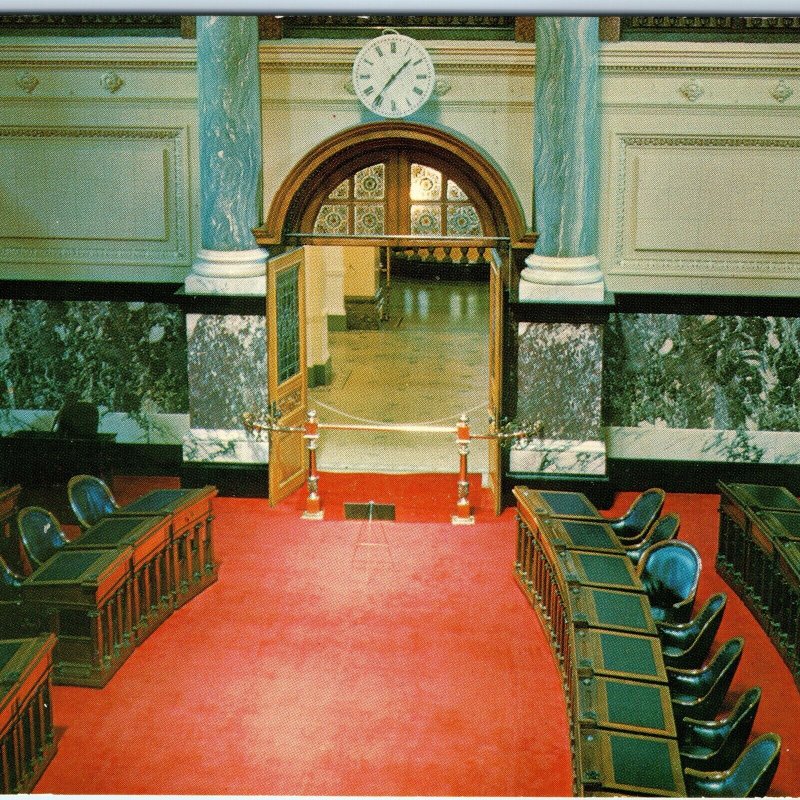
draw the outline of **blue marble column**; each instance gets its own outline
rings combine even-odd
[[[599,59],[598,17],[537,17],[534,137],[534,185],[535,227],[539,235],[534,252],[526,261],[528,267],[523,271],[519,299],[603,301],[604,288],[597,258],[598,224],[600,120],[598,75]]]
[[[264,279],[252,281],[241,280],[264,275],[267,252],[257,246],[251,231],[260,222],[261,146],[261,112],[258,59],[258,22],[256,16],[197,16],[198,107],[201,249],[193,266],[193,275],[187,280],[187,289],[194,293],[249,294],[264,294]]]
[[[541,423],[542,436],[524,449],[511,451],[510,470],[525,473],[593,476],[601,480],[606,470],[606,449],[601,424],[602,324],[585,322],[574,324],[575,304],[590,304],[605,303],[605,286],[598,262],[599,156],[600,133],[598,72],[599,62],[598,17],[537,17],[534,128],[534,181],[535,227],[539,237],[534,251],[526,260],[519,286],[519,300],[530,303],[529,322],[518,325],[518,417]],[[561,320],[549,313],[546,321],[537,321],[537,303],[559,304]]]
[[[190,430],[183,440],[184,479],[193,485],[226,481],[225,475],[241,476],[245,467],[262,476],[265,493],[268,445],[254,441],[243,428],[242,412],[262,410],[266,404],[266,316],[251,311],[260,304],[253,296],[266,297],[266,251],[257,246],[251,230],[260,223],[262,154],[260,82],[258,58],[258,24],[256,16],[197,16],[198,109],[201,247],[184,287],[188,295],[226,295],[224,310],[216,314],[207,298],[197,304],[201,313],[186,313]]]

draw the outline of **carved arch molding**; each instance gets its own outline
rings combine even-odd
[[[404,157],[444,170],[454,178],[474,202],[480,216],[487,245],[491,246],[496,238],[508,239],[512,247],[532,248],[536,234],[526,228],[524,215],[515,195],[492,163],[462,140],[448,133],[417,123],[379,122],[352,128],[334,135],[311,150],[296,164],[274,196],[264,225],[253,231],[260,245],[314,243],[311,222],[332,190],[345,178],[358,170],[389,157]],[[391,233],[402,237],[403,231],[387,231],[389,238],[385,237],[375,244],[392,244]]]

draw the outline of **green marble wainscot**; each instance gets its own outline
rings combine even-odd
[[[796,318],[657,314],[612,314],[605,331],[604,406],[607,424],[624,430],[614,437],[632,453],[647,457],[648,449],[663,458],[728,461],[750,463],[764,462],[783,463],[795,462],[800,452],[800,322]]]
[[[188,412],[188,395],[186,377],[186,339],[182,313],[178,307],[160,303],[103,301],[0,300],[0,409],[59,409],[68,393],[103,407],[109,412],[125,412],[135,419],[160,413],[179,414]]]

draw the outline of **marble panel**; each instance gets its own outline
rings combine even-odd
[[[112,412],[126,412],[135,420],[147,421],[162,413],[184,413],[189,409],[186,379],[186,345],[183,316],[178,307],[160,303],[93,301],[0,300],[0,409],[59,409],[67,394],[74,394]]]
[[[606,375],[604,396],[607,421],[612,425],[624,427],[650,425],[678,428],[738,430],[800,431],[800,319],[767,317],[619,314],[612,316],[606,328]]]
[[[247,411],[262,411],[267,407],[266,324],[264,316],[212,315],[189,314],[186,321],[187,335],[189,390],[189,407],[192,429],[242,429],[241,415]]]
[[[541,419],[544,436],[550,439],[579,440],[600,440],[601,367],[602,361],[602,327],[594,324],[544,323],[524,323],[519,325],[518,392],[517,419],[532,422]]]
[[[526,449],[512,449],[510,465],[512,471],[582,474],[605,474],[605,448],[601,428],[602,327],[594,324],[540,323],[523,323],[518,327],[518,392],[517,419],[529,423],[541,421],[543,438],[534,440]]]

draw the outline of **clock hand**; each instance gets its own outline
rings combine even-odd
[[[378,94],[382,95],[383,93],[392,83],[398,76],[411,62],[411,58],[408,58],[390,77],[384,85]]]

